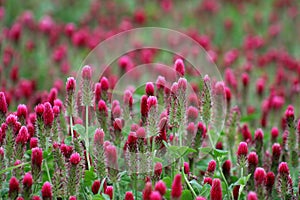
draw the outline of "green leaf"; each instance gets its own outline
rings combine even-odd
[[[84,186],[89,187],[91,186],[94,180],[96,180],[97,176],[94,172],[94,169],[92,168],[89,170],[85,170],[84,182]]]
[[[72,136],[69,136],[64,139],[64,143],[69,146],[72,144]]]
[[[93,138],[95,133],[95,130],[98,128],[95,126],[91,126],[88,128],[88,132],[89,138]]]
[[[80,137],[85,137],[85,127],[80,124],[77,124],[73,126],[73,130],[74,130],[82,136]]]
[[[194,178],[191,182],[190,180],[190,183],[194,190],[197,194],[200,194],[201,189],[202,191],[202,187]]]
[[[193,198],[192,194],[190,190],[184,190],[182,193],[181,199],[188,200],[193,200]]]
[[[171,145],[173,146],[169,146],[168,149],[169,150],[178,156],[183,156],[189,153],[195,152],[197,151],[193,149],[186,146],[177,146]]]
[[[220,157],[228,155],[228,151],[220,150],[218,149],[214,149],[212,153],[213,153],[213,157],[216,159],[218,157]]]
[[[157,162],[163,163],[163,159],[156,157],[154,157],[153,160],[154,163],[159,163]]]
[[[6,168],[5,169],[0,171],[0,175],[4,174],[5,173],[14,169],[19,168],[23,166],[29,165],[29,162],[25,163],[22,163],[18,165],[14,166],[13,166]]]
[[[206,197],[207,198],[210,194],[211,186],[208,184],[204,184],[199,195],[200,196]]]
[[[167,188],[171,188],[172,185],[172,181],[170,177],[165,177],[161,180],[166,184]]]
[[[212,148],[210,147],[202,147],[200,148],[199,149],[200,153],[209,154],[212,150]]]
[[[102,194],[103,199],[106,200],[110,200],[110,196],[106,194]]]

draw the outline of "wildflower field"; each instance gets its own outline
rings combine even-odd
[[[0,0],[0,199],[25,200],[173,200],[245,200],[300,199],[300,16],[300,2],[296,0],[193,0],[189,1],[171,0],[88,0],[36,1]]]

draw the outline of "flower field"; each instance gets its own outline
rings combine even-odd
[[[47,1],[28,0],[21,3],[16,0],[0,0],[0,199],[35,200],[132,200],[136,199],[153,200],[215,200],[300,199],[300,58],[300,20],[299,15],[300,3],[296,0],[203,0],[199,1],[159,0],[148,1],[140,0],[127,0]]]

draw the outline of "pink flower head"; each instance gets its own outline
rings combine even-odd
[[[76,79],[75,81],[74,77],[71,77],[67,78],[66,88],[67,92],[71,92],[74,93],[76,86]]]
[[[250,191],[247,196],[247,200],[258,200],[257,194],[254,192]]]
[[[231,98],[232,94],[231,96],[231,92],[230,88],[226,87],[225,88],[225,94],[227,102],[229,102],[230,104]]]
[[[210,177],[205,177],[203,181],[203,184],[207,184],[212,185],[212,178]]]
[[[258,157],[256,153],[257,152],[250,152],[248,156],[248,160],[249,166],[253,167],[255,169],[257,167],[258,163]]]
[[[118,64],[121,69],[126,70],[131,67],[131,62],[132,62],[130,57],[125,55],[125,56],[120,57],[119,61],[118,59]]]
[[[60,108],[57,106],[53,106],[53,113],[55,118],[57,118],[59,116],[60,112]]]
[[[184,78],[179,78],[178,83],[178,89],[182,91],[186,91],[187,87],[187,80]]]
[[[171,197],[176,199],[177,198],[179,199],[181,197],[182,193],[182,187],[181,178],[181,174],[177,174],[177,176],[176,174],[172,184],[171,193]]]
[[[104,135],[105,135],[103,130],[101,129],[96,129],[94,137],[94,144],[99,145],[101,145],[102,146],[104,142]]]
[[[51,127],[53,122],[54,118],[53,110],[51,104],[48,102],[47,101],[44,105],[45,109],[43,115],[43,117],[44,125],[49,128]]]
[[[71,37],[75,31],[76,27],[74,23],[68,23],[65,25],[64,32],[68,37]]]
[[[260,167],[257,167],[254,173],[254,178],[256,187],[260,187],[264,182],[265,181],[266,173],[264,169]]]
[[[171,87],[171,93],[174,95],[176,95],[178,90],[178,83],[174,82]]]
[[[193,121],[197,120],[199,112],[197,108],[193,106],[189,106],[191,107],[188,107],[187,111],[187,115],[188,119],[191,119],[189,120]]]
[[[37,166],[39,168],[41,168],[42,163],[43,159],[43,154],[42,149],[41,149],[37,147],[32,149],[31,159],[32,165]]]
[[[156,81],[156,87],[158,90],[163,89],[165,88],[166,82],[165,77],[161,76],[158,76],[157,80]]]
[[[84,80],[91,80],[92,74],[92,69],[89,65],[85,65],[82,69],[82,71],[81,75]]]
[[[101,84],[99,83],[95,83],[94,92],[95,98],[95,102],[99,102],[101,98]]]
[[[273,140],[276,140],[279,134],[279,131],[277,127],[273,127],[271,130],[271,136]]]
[[[100,188],[101,182],[99,180],[95,180],[92,185],[92,189],[91,189],[94,195],[97,194],[98,194],[98,192]]]
[[[238,147],[237,155],[238,157],[242,157],[242,156],[246,157],[248,153],[248,146],[246,142],[240,142],[239,146]]]
[[[107,117],[108,111],[105,101],[101,100],[98,102],[98,111],[102,113],[102,112],[106,114]]]
[[[208,164],[207,171],[210,173],[214,173],[214,172],[216,168],[216,161],[215,160],[211,160]]]
[[[33,179],[31,173],[30,174],[29,172],[25,174],[23,178],[23,187],[25,187],[30,188],[33,184]]]
[[[248,73],[243,73],[242,76],[242,82],[244,87],[247,87],[249,83],[249,77]]]
[[[76,196],[71,196],[70,195],[69,200],[77,200]]]
[[[143,117],[147,117],[148,115],[148,106],[147,102],[148,98],[146,95],[143,95],[141,98],[141,114]]]
[[[272,161],[274,159],[279,160],[281,153],[281,148],[280,144],[276,143],[274,145],[273,143],[272,150],[272,159],[273,157]]]
[[[32,200],[40,200],[40,197],[38,196],[34,196],[33,195]]]
[[[3,160],[4,156],[4,148],[2,147],[0,147],[0,159]]]
[[[38,138],[34,137],[33,137],[31,138],[30,139],[30,149],[32,149],[38,146]]]
[[[124,94],[123,99],[124,104],[130,106],[128,107],[132,107],[133,103],[133,96],[131,90],[127,90],[129,89],[125,90]]]
[[[222,200],[222,190],[221,183],[220,179],[216,178],[217,179],[214,179],[212,183],[212,187],[210,193],[211,200]]]
[[[12,126],[12,127],[16,125],[17,121],[17,116],[13,114],[9,114],[7,118],[6,119],[6,123],[8,126]]]
[[[125,197],[124,200],[134,200],[134,197],[132,192],[129,191],[125,193]]]
[[[148,96],[154,96],[154,84],[151,82],[147,82],[145,87],[145,91]]]
[[[16,138],[16,143],[18,144],[22,144],[22,145],[26,144],[26,143],[28,139],[29,134],[28,136],[28,131],[26,127],[27,126],[22,126],[21,129],[20,129],[18,134]]]
[[[150,196],[150,200],[162,200],[162,198],[159,192],[155,191],[153,191]]]
[[[261,142],[263,139],[264,134],[263,133],[262,129],[257,129],[255,132],[255,136],[254,137],[255,141]]]
[[[106,194],[111,198],[109,199],[113,199],[113,190],[114,190],[113,186],[107,186],[106,191],[105,189],[105,194]]]
[[[144,128],[143,127],[139,127],[136,132],[138,138],[145,138],[146,136],[146,132]]]
[[[17,196],[20,189],[19,184],[19,182],[16,177],[13,176],[10,180],[9,183],[9,194],[12,198],[13,196],[15,197]]]
[[[229,160],[227,160],[223,163],[222,168],[223,174],[226,176],[230,176],[231,166],[231,161]]]
[[[105,149],[105,150],[107,165],[108,166],[112,168],[116,168],[117,166],[117,152],[116,147],[112,145],[108,145]]]
[[[150,96],[149,98],[148,96],[147,103],[149,110],[153,107],[155,108],[157,105],[157,98],[154,96]]]
[[[44,112],[45,108],[43,104],[38,104],[35,108],[35,112],[37,116],[42,116]]]
[[[150,196],[152,192],[152,186],[151,182],[147,182],[143,191],[143,200],[150,200]]]
[[[41,191],[43,199],[52,199],[52,187],[50,183],[49,182],[45,182],[42,187],[42,190]]]
[[[184,172],[185,174],[189,174],[190,170],[189,163],[188,162],[184,162]]]
[[[155,185],[155,191],[157,191],[162,195],[160,196],[164,196],[167,190],[166,184],[161,180],[159,180]]]
[[[73,165],[78,165],[81,160],[81,159],[80,155],[76,152],[72,154],[70,158],[70,163]]]
[[[117,131],[121,132],[123,127],[123,120],[119,118],[116,118],[114,122],[113,123],[114,130]]]
[[[206,200],[206,198],[204,197],[199,197],[201,196],[195,198],[197,199],[194,200]]]
[[[281,162],[279,165],[278,169],[278,173],[284,175],[285,177],[289,176],[290,173],[289,170],[288,166],[286,162]]]
[[[185,68],[183,60],[179,58],[179,59],[176,60],[174,66],[174,67],[176,71],[180,76],[184,76],[185,72]]]
[[[275,175],[274,173],[270,171],[270,172],[267,173],[265,179],[265,183],[264,181],[267,190],[270,191],[272,191],[273,186],[275,182]]]
[[[294,120],[295,116],[294,111],[294,107],[291,105],[289,105],[285,112],[285,115],[286,121],[290,123]]]
[[[155,164],[154,171],[155,176],[160,177],[160,176],[162,172],[162,167],[163,167],[161,162],[158,162]]]
[[[28,111],[27,108],[27,106],[23,104],[19,104],[17,108],[17,116],[19,119],[22,118],[26,119]]]
[[[109,82],[107,78],[106,77],[102,77],[100,82],[101,86],[101,88],[103,91],[107,91],[109,88]]]

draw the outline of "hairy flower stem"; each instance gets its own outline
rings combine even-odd
[[[85,124],[86,136],[85,140],[86,148],[86,153],[88,168],[89,171],[91,167],[89,153],[89,140],[88,125],[88,116],[89,106],[86,106],[85,113],[86,114],[85,119],[86,119]]]

